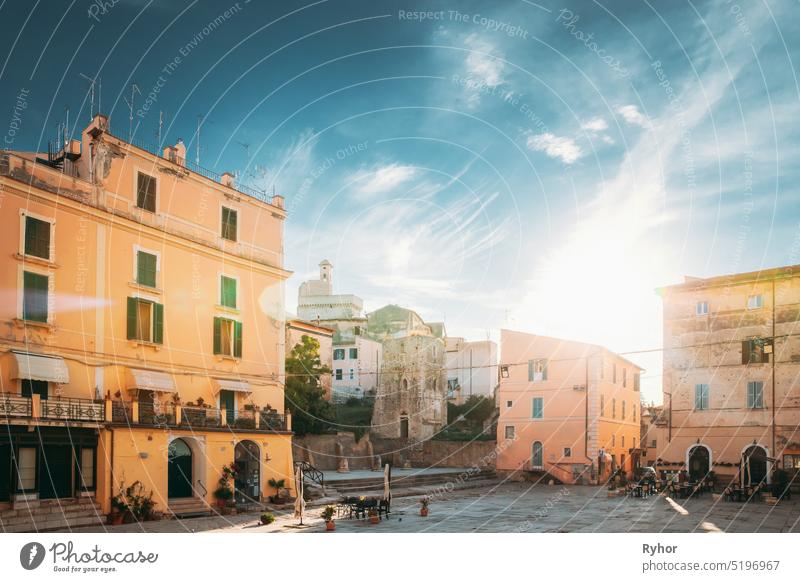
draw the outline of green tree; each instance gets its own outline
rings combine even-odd
[[[285,407],[293,416],[293,431],[300,436],[307,434],[320,434],[330,428],[335,416],[334,407],[325,399],[320,380],[322,375],[331,373],[330,369],[322,365],[319,354],[320,343],[315,339],[303,334],[300,342],[294,346],[286,360]]]

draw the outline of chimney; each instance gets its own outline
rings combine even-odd
[[[221,181],[222,185],[230,187],[235,189],[235,177],[232,173],[228,172],[224,172],[221,176]]]
[[[184,165],[186,157],[186,147],[182,139],[180,137],[174,147],[175,151],[175,154],[177,158],[175,161],[180,165]]]
[[[284,208],[284,197],[276,194],[272,196],[272,205],[282,209]]]
[[[163,157],[168,160],[172,162],[176,162],[176,150],[174,146],[168,146],[163,149]]]

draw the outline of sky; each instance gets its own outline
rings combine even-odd
[[[77,136],[92,114],[86,77],[98,79],[96,99],[117,131],[128,132],[131,84],[135,82],[133,136],[155,144],[163,111],[162,142],[186,141],[192,158],[196,155],[198,119],[202,119],[200,164],[217,171],[235,171],[241,183],[286,197],[285,266],[294,273],[286,288],[287,310],[294,310],[299,283],[316,275],[322,258],[333,262],[335,291],[360,295],[369,311],[391,302],[417,310],[426,320],[445,321],[449,335],[497,339],[501,327],[602,344],[643,366],[643,399],[660,402],[662,329],[658,286],[680,282],[685,275],[703,277],[799,263],[800,223],[797,156],[800,85],[795,74],[800,34],[797,2],[693,2],[527,1],[349,1],[263,2],[124,0],[110,1],[0,0],[0,117],[5,149],[44,150],[69,111],[69,130]]]

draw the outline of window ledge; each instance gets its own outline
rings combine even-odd
[[[164,347],[160,344],[148,341],[140,340],[128,340],[132,347],[148,347],[153,349],[156,351],[160,351]]]
[[[25,255],[18,253],[16,253],[13,255],[16,260],[21,261],[35,265],[46,267],[53,269],[59,268],[59,265],[52,261],[38,257],[29,255]]]
[[[134,281],[129,281],[128,286],[134,289],[149,293],[161,295],[164,291],[160,288],[147,286]]]
[[[241,361],[240,357],[231,356],[231,355],[216,354],[216,357],[217,361],[230,361],[235,362],[237,363]]]
[[[13,321],[17,327],[22,328],[31,327],[39,329],[50,332],[55,331],[55,325],[45,322],[35,321],[31,320],[27,320],[20,318],[15,318]]]
[[[217,304],[215,307],[217,310],[222,312],[234,315],[238,315],[241,313],[240,309],[232,307],[225,306]]]

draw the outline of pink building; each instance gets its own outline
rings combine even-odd
[[[499,412],[497,471],[518,480],[527,477],[559,480],[565,483],[587,483],[605,479],[619,466],[632,471],[631,454],[639,445],[640,425],[638,415],[640,403],[639,384],[641,368],[601,346],[501,329],[500,381],[497,393]]]

